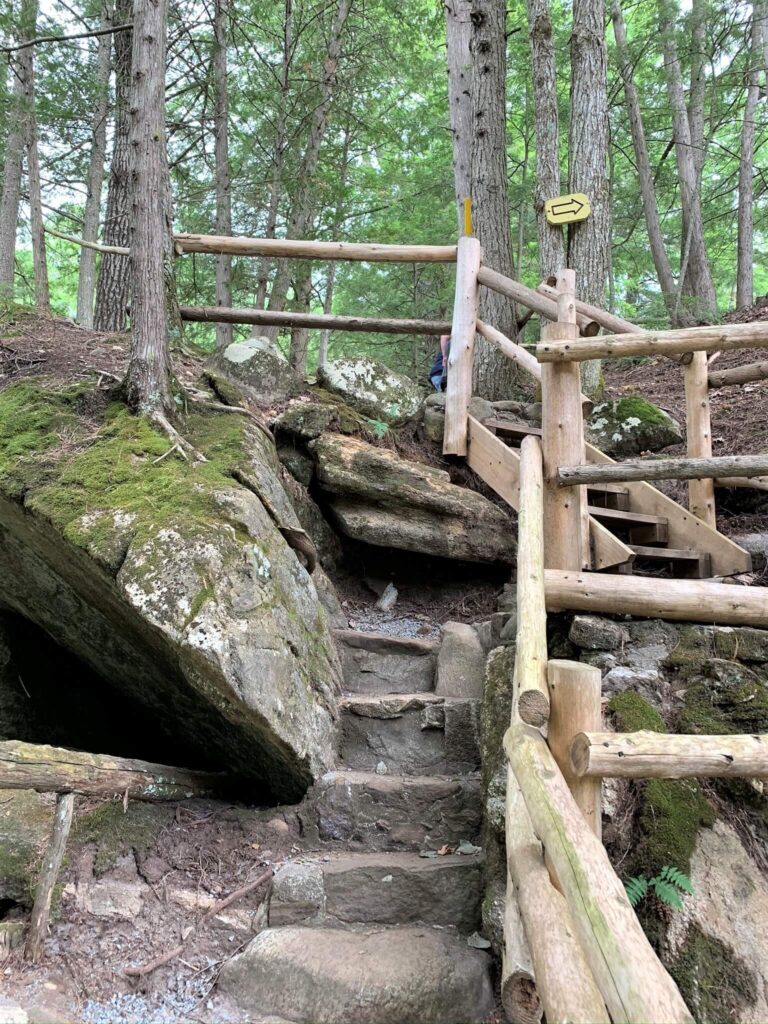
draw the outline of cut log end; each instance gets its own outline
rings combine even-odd
[[[501,990],[501,1001],[508,1020],[517,1024],[539,1024],[542,1018],[543,1010],[533,979],[528,973],[517,972],[504,979]]]
[[[580,732],[573,738],[570,748],[570,762],[573,773],[578,777],[582,777],[586,772],[589,765],[590,753],[590,742],[588,737],[584,732]]]
[[[518,713],[522,721],[529,725],[539,728],[548,722],[550,711],[550,702],[546,695],[539,690],[524,690],[520,695],[518,701]]]

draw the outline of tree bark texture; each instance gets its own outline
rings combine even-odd
[[[634,80],[633,65],[628,51],[626,31],[620,0],[613,0],[612,16],[617,53],[626,102],[629,123],[636,163],[647,233],[653,262],[666,307],[674,326],[681,326],[676,317],[676,302],[675,297],[677,289],[665,245],[659,216],[653,172],[651,167],[638,93]]]
[[[98,37],[96,69],[97,102],[92,121],[92,141],[82,235],[84,241],[97,242],[106,154],[112,36],[106,34]],[[96,274],[96,250],[83,246],[80,255],[76,320],[85,327],[93,328],[93,311]],[[112,23],[112,3],[108,0],[102,9],[101,28],[109,28]]]
[[[336,85],[343,30],[351,8],[352,0],[338,0],[332,24],[323,68],[320,101],[313,114],[309,136],[297,176],[298,187],[290,208],[287,234],[289,238],[298,239],[304,238],[312,223],[314,210],[313,187],[320,151],[325,134]],[[284,309],[291,276],[291,266],[282,260],[278,265],[271,289],[268,306],[269,311]],[[276,338],[278,329],[272,326],[263,332],[272,342]]]
[[[471,42],[472,62],[472,194],[475,232],[483,249],[485,264],[509,277],[514,277],[512,238],[507,181],[506,121],[506,7],[504,0],[472,0],[471,10],[472,32]],[[490,400],[507,399],[518,376],[517,368],[482,337],[476,343],[474,367],[474,392]],[[515,306],[503,296],[483,288],[480,295],[479,317],[514,341],[517,335]]]
[[[544,202],[560,194],[561,186],[559,155],[559,121],[556,84],[556,55],[548,0],[529,0],[527,5],[532,68],[536,147],[536,183],[534,193],[534,207],[536,212],[539,248],[539,264],[542,277],[556,276],[566,265],[565,246],[561,227],[549,224],[544,213]]]
[[[229,20],[229,0],[214,0],[214,46],[213,65],[216,205],[216,234],[232,235],[232,222],[231,188],[228,143],[227,37]],[[232,305],[231,256],[219,253],[215,259],[215,288],[217,305],[228,307]],[[216,348],[223,348],[230,344],[233,334],[232,325],[220,323],[216,325]]]
[[[33,48],[28,48],[22,51],[22,60],[28,64],[25,79],[27,92],[26,101],[26,151],[28,194],[30,213],[30,229],[32,242],[35,301],[38,310],[47,311],[50,305],[46,250],[46,244],[42,204],[35,93]],[[28,0],[31,18],[36,14],[37,6],[36,0]]]
[[[576,291],[580,299],[597,306],[605,307],[605,289],[610,261],[611,227],[610,195],[607,169],[608,149],[607,60],[605,40],[605,0],[574,0],[571,45],[571,106],[569,136],[569,191],[586,193],[590,200],[593,214],[584,221],[569,226],[568,267],[576,271]],[[600,364],[590,364],[582,368],[582,383],[585,393],[593,399],[601,389]]]
[[[115,82],[114,138],[109,177],[103,240],[105,244],[121,247],[129,247],[131,234],[129,197],[131,158],[129,135],[130,131],[130,93],[133,33],[125,31],[113,35]],[[129,265],[123,256],[115,254],[103,254],[100,262],[96,292],[94,328],[101,331],[120,331],[126,326],[126,312],[130,295],[130,278]],[[114,15],[116,25],[126,23],[132,19],[133,6],[130,0],[116,0]]]
[[[472,0],[445,0],[448,82],[448,92],[452,145],[454,184],[457,208],[458,237],[464,233],[464,199],[472,196],[472,57],[470,44],[472,33],[471,16]]]
[[[292,328],[289,355],[289,363],[301,380],[305,376],[308,344],[309,338],[309,328],[305,325],[299,325]],[[294,283],[295,298],[292,304],[295,311],[301,313],[309,310],[312,287],[312,263],[305,261],[298,266],[299,273]]]
[[[762,65],[765,7],[764,3],[755,3],[752,18],[748,77],[742,129],[739,171],[739,187],[737,237],[736,307],[751,306],[753,299],[753,273],[754,245],[753,240],[754,160],[756,117],[760,91],[759,73]]]
[[[697,163],[694,157],[694,141],[685,100],[683,81],[674,28],[678,12],[673,0],[660,0],[660,31],[662,36],[667,93],[672,111],[678,174],[683,215],[683,232],[681,242],[681,269],[682,287],[679,292],[691,301],[693,315],[698,322],[707,322],[717,315],[717,300],[705,243]]]
[[[153,417],[173,415],[175,410],[171,389],[172,376],[170,350],[171,335],[174,330],[174,312],[167,286],[166,274],[172,275],[173,250],[170,205],[170,187],[165,134],[165,68],[167,0],[136,0],[134,7],[130,144],[132,155],[130,204],[133,228],[130,246],[131,296],[131,355],[125,384],[128,404],[135,412]]]

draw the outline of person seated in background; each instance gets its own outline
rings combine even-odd
[[[429,372],[429,379],[436,391],[440,392],[445,390],[447,382],[447,363],[450,350],[450,335],[441,335],[439,341],[439,349],[437,353],[433,364]]]

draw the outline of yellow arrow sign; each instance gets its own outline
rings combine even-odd
[[[557,225],[577,222],[586,219],[591,213],[591,208],[587,195],[580,193],[575,193],[548,200],[544,204],[545,213],[548,223]]]

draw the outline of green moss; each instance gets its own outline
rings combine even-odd
[[[223,404],[231,406],[241,407],[245,404],[246,400],[244,392],[239,388],[229,379],[221,375],[216,374],[210,371],[206,371],[203,375],[203,379],[212,389],[218,398]]]
[[[768,731],[768,687],[764,675],[736,662],[714,659],[709,661],[705,667],[706,674],[691,681],[686,692],[683,711],[680,716],[678,731],[686,733],[709,734],[764,733]]]
[[[754,1005],[758,994],[755,976],[731,949],[715,938],[705,935],[695,924],[688,931],[684,945],[670,967],[670,972],[678,985],[685,1001],[699,1024],[716,1024],[741,1018],[743,1010]]]
[[[667,416],[657,407],[643,398],[636,396],[631,396],[620,399],[616,404],[616,417],[622,420],[632,417],[639,419],[643,424],[665,425],[668,421]]]
[[[700,786],[694,780],[673,780],[651,779],[643,787],[643,804],[639,819],[641,835],[633,860],[633,868],[630,874],[644,874],[648,877],[655,875],[663,866],[670,865],[688,873],[699,829],[713,826],[716,817],[713,808],[704,796]]]
[[[666,732],[666,726],[660,714],[651,704],[638,694],[632,691],[626,691],[613,696],[608,704],[608,710],[614,715],[619,732],[649,731],[658,732]]]
[[[138,801],[130,802],[124,812],[122,802],[116,801],[103,804],[79,818],[73,831],[73,836],[80,845],[92,843],[96,846],[94,868],[95,874],[102,874],[113,867],[121,857],[131,851],[142,853],[150,849],[156,844],[159,831],[171,821],[173,811],[169,807]]]

